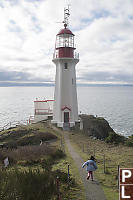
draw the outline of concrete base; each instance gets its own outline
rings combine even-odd
[[[53,124],[56,124],[58,122],[54,120],[51,120],[52,125]]]
[[[64,122],[57,122],[53,120],[51,120],[52,125],[53,124],[57,124],[57,127],[59,127],[63,128]],[[69,122],[69,127],[71,127],[75,126],[75,122]]]
[[[57,122],[57,127],[62,127],[63,129],[63,124],[65,123],[62,122]]]

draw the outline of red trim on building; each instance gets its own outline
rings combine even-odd
[[[56,100],[37,100],[35,101],[33,102],[45,102],[54,101]]]
[[[66,106],[60,109],[63,111],[66,109],[68,109],[70,112],[71,110],[72,109],[68,107]]]
[[[74,49],[76,48],[68,47],[60,47],[55,49],[58,50],[58,57],[60,58],[65,57],[74,58]]]

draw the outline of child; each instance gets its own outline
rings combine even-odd
[[[94,172],[97,168],[96,161],[95,163],[95,159],[92,155],[89,160],[85,162],[82,166],[83,169],[85,165],[86,166],[87,164],[87,168],[85,169],[89,172],[88,173],[87,179],[88,181],[91,175],[91,179],[93,182],[93,170]]]

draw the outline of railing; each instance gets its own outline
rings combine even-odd
[[[79,59],[79,53],[75,52],[74,54],[74,58],[77,59]]]
[[[53,110],[49,109],[35,109],[35,115],[46,115],[54,113],[53,112]]]
[[[30,124],[34,123],[34,116],[30,116],[28,122]]]
[[[74,53],[73,57],[71,57],[69,58],[79,59],[79,53],[75,52]],[[58,52],[55,52],[53,55],[53,59],[60,58]],[[70,57],[65,57],[68,58]]]

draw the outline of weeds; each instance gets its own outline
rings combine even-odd
[[[14,170],[16,171],[5,171],[0,172],[1,181],[0,182],[0,199],[3,200],[17,200],[15,199],[21,200],[25,199],[26,200],[30,200],[30,199],[34,200],[38,199],[40,200],[49,199],[53,199],[53,198],[56,193],[56,187],[55,182],[53,176],[49,173],[45,171],[41,172],[38,168],[38,170],[33,170],[29,169],[28,171],[20,171],[17,169]]]

